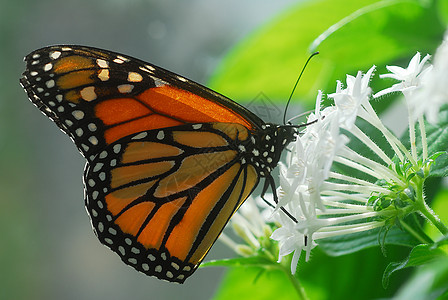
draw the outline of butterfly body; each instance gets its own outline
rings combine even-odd
[[[265,123],[249,111],[224,96],[171,72],[136,59],[112,52],[83,46],[53,46],[34,51],[26,57],[27,68],[20,81],[32,102],[71,138],[87,161],[84,174],[85,203],[95,233],[101,242],[119,255],[125,263],[146,274],[170,281],[181,283],[195,271],[233,214],[264,177],[273,183],[270,173],[279,161],[281,152],[294,138],[294,128]]]

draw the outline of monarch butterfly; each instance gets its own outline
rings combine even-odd
[[[84,172],[85,204],[94,232],[102,243],[118,254],[123,262],[141,272],[165,280],[182,283],[195,271],[233,214],[257,186],[261,178],[265,179],[263,191],[275,187],[271,172],[278,162],[282,151],[288,143],[296,139],[294,126],[269,124],[235,102],[199,84],[159,67],[125,55],[90,47],[70,45],[57,45],[36,50],[25,57],[26,69],[20,81],[32,102],[64,132],[71,138],[87,161]]]

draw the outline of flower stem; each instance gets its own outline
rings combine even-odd
[[[421,134],[422,144],[422,155],[423,161],[427,161],[426,160],[428,157],[428,150],[426,133],[425,126],[423,118],[423,116],[422,116],[420,117],[419,118],[419,125]]]
[[[445,225],[438,217],[430,207],[423,200],[422,204],[416,203],[420,213],[430,221],[443,235],[448,235],[448,229]]]
[[[409,132],[410,144],[411,150],[411,154],[415,162],[418,158],[417,155],[416,142],[415,129],[415,125],[414,118],[411,112],[409,105],[407,105],[408,109],[408,114]]]
[[[430,222],[444,235],[448,235],[448,229],[446,226],[426,203],[423,196],[423,182],[420,182],[415,185],[417,187],[416,190],[416,194],[417,196],[415,204],[416,209]]]
[[[300,283],[298,279],[293,275],[289,269],[289,267],[282,267],[282,270],[286,275],[290,281],[297,293],[299,299],[304,300],[309,300],[303,287]]]

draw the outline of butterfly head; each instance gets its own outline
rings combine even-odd
[[[269,176],[270,172],[276,167],[281,156],[282,150],[291,142],[295,140],[296,128],[289,126],[285,126],[267,123],[262,126],[261,130],[257,131],[252,137],[252,145],[249,158],[256,167],[261,177]]]

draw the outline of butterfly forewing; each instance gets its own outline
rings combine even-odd
[[[121,138],[136,132],[190,123],[219,122],[239,123],[251,129],[262,124],[261,120],[249,112],[250,117],[244,117],[239,114],[248,111],[229,99],[202,86],[161,68],[148,64],[136,59],[115,53],[97,49],[79,46],[52,46],[35,51],[26,57],[27,68],[23,75],[21,82],[33,103],[65,132],[70,135],[84,156],[90,161],[105,146]]]

